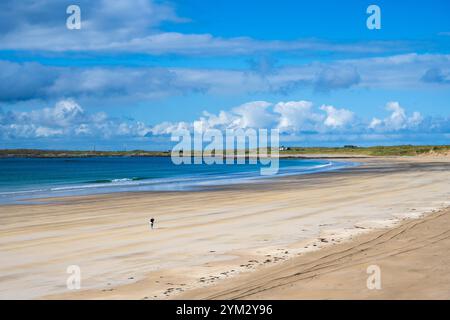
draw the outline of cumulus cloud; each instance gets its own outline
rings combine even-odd
[[[279,129],[284,141],[333,141],[342,140],[368,141],[413,135],[440,134],[448,135],[450,131],[450,118],[424,117],[418,112],[409,113],[397,102],[388,102],[385,108],[391,113],[383,119],[374,118],[370,121],[362,119],[350,110],[330,105],[315,106],[311,101],[302,100],[273,103],[265,101],[253,101],[213,114],[205,111],[199,118],[193,121],[171,122],[167,121],[153,125],[146,124],[140,121],[112,118],[103,112],[89,113],[73,100],[68,99],[57,102],[54,106],[25,112],[6,111],[0,110],[0,137],[3,142],[24,139],[35,141],[51,138],[68,139],[80,138],[109,140],[119,138],[143,139],[167,137],[181,129],[192,131],[202,129],[218,129],[222,131],[229,129],[243,129],[252,128]]]
[[[272,104],[264,101],[255,101],[253,102],[246,103],[238,107],[234,108],[232,112],[238,116],[238,120],[233,121],[234,124],[241,128],[269,127],[273,126],[274,120],[270,112],[267,111],[267,108]]]
[[[346,126],[352,123],[354,119],[354,113],[346,109],[338,109],[333,106],[329,105],[323,105],[320,109],[326,112],[327,114],[326,118],[324,122],[325,126],[333,128],[341,128]]]
[[[342,132],[362,132],[376,128],[371,124],[359,120],[353,112],[347,109],[328,105],[323,105],[316,109],[311,101],[300,100],[296,101],[279,102],[275,104],[264,101],[249,102],[227,111],[222,110],[217,115],[205,111],[201,117],[191,123],[182,122],[178,123],[166,122],[156,126],[151,130],[153,134],[169,134],[180,128],[191,130],[197,127],[207,129],[215,128],[220,130],[246,128],[278,128],[283,135],[289,135],[307,133],[313,133],[320,134],[337,131]],[[407,118],[398,107],[389,118],[380,121],[384,131],[388,130],[394,131],[419,125],[422,120],[421,115],[415,112],[411,117]],[[396,107],[395,103],[390,103],[389,106],[392,110]]]
[[[116,136],[145,136],[149,131],[149,127],[138,121],[133,122],[110,118],[107,114],[102,112],[93,114],[87,112],[73,100],[61,100],[52,107],[34,110],[27,112],[18,112],[10,111],[6,113],[0,110],[0,138],[5,139],[29,138],[69,137],[82,136],[88,137],[109,138]]]
[[[450,132],[450,118],[429,117],[425,118],[418,112],[407,113],[398,102],[387,102],[386,109],[391,113],[385,119],[374,118],[370,120],[359,117],[351,110],[330,105],[324,105],[317,107],[310,101],[301,100],[273,103],[262,101],[256,101],[243,104],[228,111],[223,110],[216,114],[206,112],[198,119],[190,123],[184,122],[177,123],[165,122],[150,129],[153,135],[161,134],[168,135],[180,128],[191,130],[197,128],[226,130],[224,129],[254,128],[279,129],[281,134],[286,137],[291,136],[301,140],[301,135],[320,137],[327,137],[332,140],[334,134],[342,139],[342,135],[347,138],[353,136],[366,140],[370,137],[375,138],[412,133],[416,134],[445,133]]]
[[[273,111],[279,115],[277,128],[283,133],[288,133],[306,131],[318,131],[318,124],[323,121],[323,115],[317,113],[312,109],[313,103],[309,101],[305,101],[300,101],[280,102],[276,104]]]
[[[192,126],[190,123],[186,122],[170,123],[172,122],[165,121],[150,128],[150,129],[146,134],[146,136],[154,136],[152,135],[159,136],[159,135],[163,136],[172,134],[172,132],[174,132],[182,130],[191,130]]]
[[[415,112],[410,116],[407,115],[405,109],[401,107],[398,102],[388,102],[386,105],[386,109],[392,113],[389,116],[382,120],[377,118],[373,118],[368,128],[381,130],[386,131],[395,131],[409,129],[409,130],[417,128],[421,124],[423,120],[422,116],[419,112]]]

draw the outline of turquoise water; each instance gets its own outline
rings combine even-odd
[[[96,158],[56,158],[46,159],[24,158],[10,158],[0,159],[0,203],[12,203],[20,200],[47,197],[101,193],[137,191],[168,191],[201,190],[209,186],[229,184],[244,182],[256,182],[268,177],[260,175],[261,164],[227,165],[174,165],[169,157],[100,157]],[[276,176],[311,173],[338,169],[353,165],[352,163],[335,162],[322,160],[281,159],[279,172]]]

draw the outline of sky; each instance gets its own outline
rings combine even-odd
[[[133,149],[164,150],[172,147],[171,134],[181,128],[192,131],[200,123],[204,128],[229,129],[263,128],[280,130],[282,144],[293,146],[313,146],[421,144],[450,144],[450,2],[446,0],[396,0],[350,0],[346,1],[252,0],[100,0],[94,1],[36,0],[2,0],[0,7],[0,148],[129,150]],[[72,15],[66,11],[71,4],[80,7],[81,29],[68,29],[66,21]],[[380,29],[369,29],[366,22],[373,12],[366,12],[371,4],[380,8]]]

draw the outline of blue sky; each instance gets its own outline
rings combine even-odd
[[[0,148],[44,148],[99,149],[165,149],[170,147],[170,135],[177,127],[192,130],[195,122],[218,129],[258,127],[277,128],[282,132],[281,142],[290,145],[339,145],[351,143],[363,145],[408,143],[415,144],[448,144],[450,136],[450,2],[443,0],[415,1],[382,1],[214,0],[182,0],[174,1],[136,0],[96,1],[26,0],[21,2],[6,0],[0,6]],[[72,3],[81,8],[81,30],[66,29],[66,9]],[[367,6],[377,4],[381,10],[381,30],[369,30],[366,26]]]

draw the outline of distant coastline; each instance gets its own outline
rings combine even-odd
[[[170,151],[146,151],[142,150],[122,151],[90,151],[82,150],[78,151],[74,150],[52,150],[30,149],[2,149],[0,152],[0,158],[78,158],[101,157],[155,157],[170,156]]]
[[[355,146],[335,147],[284,147],[278,153],[285,157],[303,155],[334,155],[357,156],[411,156],[429,154],[450,154],[450,145],[399,145],[397,146],[384,146],[362,147]],[[171,151],[149,151],[141,150],[119,151],[103,151],[51,150],[29,149],[0,149],[0,158],[77,158],[100,157],[166,157],[171,155]]]

